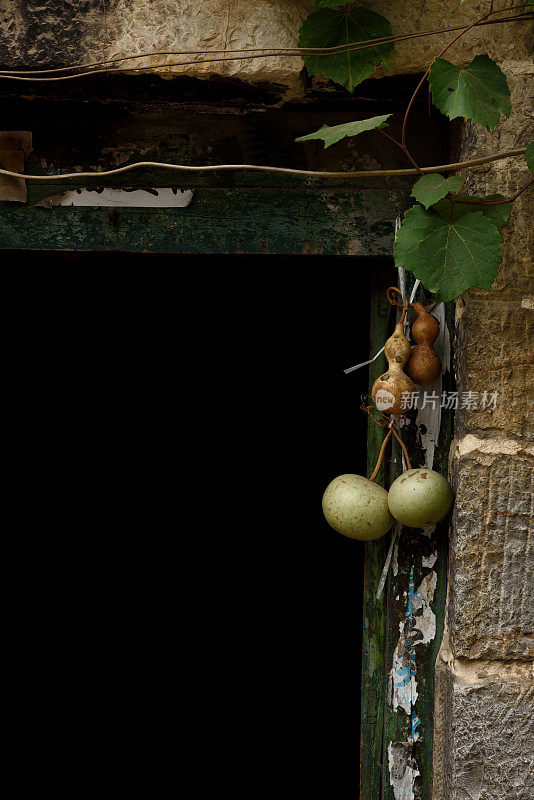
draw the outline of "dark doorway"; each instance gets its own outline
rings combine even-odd
[[[228,256],[195,257],[118,254],[10,253],[6,255],[24,277],[15,301],[19,329],[15,344],[34,391],[27,402],[26,479],[41,487],[31,506],[39,527],[27,526],[22,592],[30,597],[41,634],[29,638],[24,720],[16,742],[24,743],[23,758],[39,764],[34,772],[18,773],[18,783],[53,786],[57,798],[94,794],[95,788],[128,793],[141,787],[145,797],[204,798],[225,792],[236,798],[357,798],[358,790],[363,544],[345,539],[329,529],[321,514],[321,492],[338,473],[366,471],[366,418],[359,408],[361,394],[367,391],[367,369],[345,377],[343,369],[367,358],[369,335],[369,278],[373,270],[392,269],[388,261],[361,258]]]

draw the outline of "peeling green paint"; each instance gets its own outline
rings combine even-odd
[[[60,207],[50,209],[4,204],[0,209],[0,247],[23,249],[115,250],[137,252],[230,253],[306,253],[383,256],[391,254],[393,241],[393,221],[404,199],[404,194],[396,195],[388,190],[357,193],[349,190],[314,190],[305,187],[298,189],[196,189],[189,207],[169,209],[111,209]]]

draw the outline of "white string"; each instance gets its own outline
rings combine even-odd
[[[384,351],[384,347],[382,347],[376,354],[374,357],[369,360],[356,365],[344,370],[344,374],[348,374],[366,366],[374,362]],[[396,241],[397,233],[401,224],[400,216],[398,216],[395,221],[394,237]],[[401,290],[403,293],[403,299],[404,297],[403,287],[401,285]],[[399,275],[401,269],[399,267]],[[404,270],[401,271],[404,273]]]
[[[388,553],[383,568],[376,594],[376,599],[380,600],[390,568],[393,550],[395,544],[400,538],[402,527],[401,523],[397,522],[392,536]],[[404,305],[406,294],[406,273],[405,269],[401,267],[397,267],[399,282],[399,287]],[[401,219],[398,215],[395,221],[395,241],[401,225]],[[418,279],[413,288],[409,302],[412,302],[420,282]],[[401,453],[403,471],[406,471],[406,465],[404,453]],[[408,331],[408,326],[406,317],[404,323],[405,335]],[[402,426],[402,416],[399,422]]]
[[[350,373],[370,364],[376,360],[384,350],[384,345],[376,354],[373,358],[369,360],[356,365],[344,370],[345,375],[346,374]]]
[[[401,523],[397,523],[392,536],[388,553],[382,572],[376,595],[376,599],[379,600],[382,594],[385,584],[391,562],[394,546],[402,530],[402,526]]]
[[[403,305],[406,297],[406,270],[399,266],[397,269],[399,277],[399,287],[401,292]],[[420,280],[418,278],[415,282],[410,295],[409,301],[410,305],[413,301],[420,284]],[[404,321],[404,333],[407,339],[411,340],[407,314]],[[401,224],[400,215],[395,222],[395,240]],[[407,470],[407,466],[404,453],[401,453],[401,460],[403,472]],[[399,427],[402,427],[404,422],[401,415],[399,422]]]

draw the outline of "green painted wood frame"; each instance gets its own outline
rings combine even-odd
[[[426,647],[417,649],[417,676],[418,690],[417,713],[421,721],[418,740],[411,751],[420,774],[421,797],[427,800],[432,796],[432,766],[434,669],[443,634],[445,615],[448,540],[449,522],[447,518],[438,525],[430,540],[417,532],[403,531],[396,556],[397,575],[390,569],[386,585],[380,599],[376,600],[377,589],[390,544],[390,535],[366,545],[364,587],[360,772],[360,800],[395,800],[390,780],[388,758],[388,746],[390,742],[406,743],[410,734],[410,718],[400,709],[394,713],[389,700],[389,684],[394,652],[399,636],[399,623],[404,620],[410,573],[413,568],[416,587],[429,570],[422,567],[422,558],[438,554],[434,565],[437,581],[431,608],[436,616],[436,635]],[[370,349],[373,356],[381,347],[393,330],[396,314],[386,298],[386,288],[395,281],[395,274],[380,272],[373,276],[371,295]],[[452,437],[453,411],[443,411],[439,441],[434,460],[434,469],[447,476],[448,453]],[[390,459],[385,459],[376,480],[386,487],[402,472],[400,447],[394,445]],[[370,419],[368,429],[368,475],[373,471],[384,435],[383,429]],[[387,366],[383,354],[370,365],[369,388]],[[446,321],[451,333],[453,329],[453,303],[448,303],[446,310]],[[449,372],[445,374],[443,388],[446,392],[453,387],[453,379]]]
[[[0,249],[111,250],[130,252],[314,254],[384,256],[392,254],[394,217],[406,206],[412,182],[404,178],[350,180],[343,178],[318,179],[291,175],[240,171],[200,173],[142,170],[103,179],[97,172],[135,161],[161,161],[178,164],[253,163],[314,170],[345,170],[398,166],[398,157],[385,138],[366,133],[327,149],[319,142],[298,143],[294,139],[325,124],[333,125],[369,115],[355,110],[331,111],[262,109],[240,114],[233,110],[182,108],[178,106],[138,106],[122,102],[104,103],[3,98],[3,129],[26,130],[32,133],[33,149],[25,168],[26,173],[43,175],[94,170],[95,178],[28,182],[27,204],[0,204]],[[39,207],[40,201],[77,188],[102,188],[168,187],[194,190],[190,204],[183,208],[118,208],[114,210],[92,207]],[[445,158],[441,125],[418,114],[421,125],[414,125],[416,156],[424,163],[438,163]],[[393,119],[392,128],[402,123],[398,113]]]

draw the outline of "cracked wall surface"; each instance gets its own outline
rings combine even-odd
[[[532,229],[532,195],[524,194],[514,203],[510,221],[503,231],[503,264],[490,291],[469,290],[457,302],[455,365],[459,392],[499,393],[495,410],[460,409],[456,417],[451,470],[456,496],[451,531],[448,619],[448,632],[438,657],[435,706],[434,800],[526,800],[534,795],[532,750],[534,622],[534,435],[533,412],[534,391]],[[515,59],[502,63],[512,91],[513,113],[492,134],[471,122],[454,125],[455,157],[468,158],[482,152],[526,146],[532,137],[532,63]],[[467,194],[513,194],[528,180],[529,173],[523,160],[492,163],[465,174]]]
[[[137,53],[173,50],[228,50],[242,48],[273,48],[296,47],[301,23],[315,7],[314,0],[155,0],[0,0],[0,63],[13,68],[24,65],[61,65],[87,63],[115,56],[130,56]],[[162,55],[128,62],[132,68],[166,64],[163,75],[185,74],[203,78],[214,74],[255,82],[273,82],[285,87],[288,96],[297,96],[304,91],[303,63],[300,57],[279,56],[212,63],[198,63],[187,66],[171,66],[171,62],[184,59],[176,56]],[[483,15],[486,2],[449,3],[438,0],[420,0],[392,3],[388,0],[365,0],[364,5],[386,16],[392,22],[393,33],[417,33],[468,24]],[[476,53],[486,52],[501,59],[530,58],[529,43],[516,35],[513,25],[482,27],[467,34],[454,48],[455,59],[468,63]],[[427,69],[430,53],[438,52],[451,38],[450,32],[433,36],[416,38],[396,45],[389,70],[377,75],[416,72]]]
[[[534,731],[534,688],[528,670],[509,671],[496,669],[494,664],[483,662],[468,664],[456,662],[456,666],[438,666],[434,760],[434,798],[457,798],[461,800],[529,800],[534,794],[534,777],[528,755]]]

